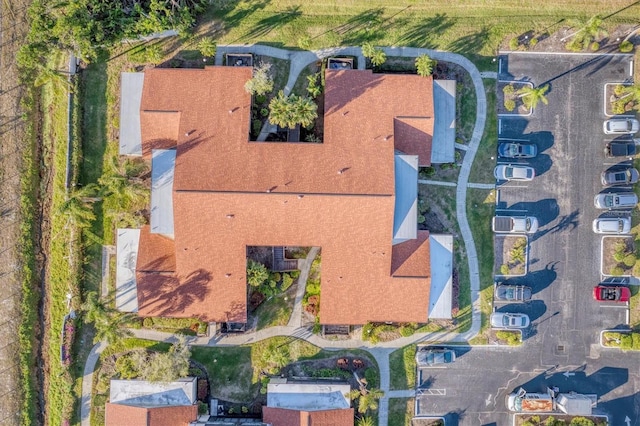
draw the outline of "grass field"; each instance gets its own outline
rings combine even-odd
[[[415,399],[411,398],[389,398],[389,407],[388,424],[395,426],[411,426],[411,420],[413,416],[415,408]]]
[[[390,390],[396,390],[413,389],[416,384],[416,364],[415,359],[416,347],[415,343],[396,350],[390,354],[389,362],[390,370]]]
[[[469,177],[469,181],[475,183],[494,183],[495,179],[493,175],[493,171],[496,163],[497,147],[497,139],[498,135],[496,109],[496,84],[495,80],[488,80],[483,80],[487,102],[487,110],[485,126],[483,136],[477,151]]]
[[[360,45],[366,41],[379,45],[424,47],[451,51],[463,54],[481,62],[484,68],[492,68],[491,60],[481,60],[494,55],[500,42],[530,30],[538,32],[553,31],[562,25],[570,26],[573,19],[586,18],[597,13],[606,17],[605,24],[613,26],[621,22],[636,22],[638,7],[623,9],[632,2],[625,0],[581,0],[578,8],[575,0],[545,1],[523,0],[519,2],[462,0],[453,2],[444,0],[423,1],[391,0],[373,3],[367,0],[327,0],[320,2],[301,2],[297,0],[264,0],[242,1],[214,0],[206,14],[199,21],[209,24],[212,20],[220,24],[215,33],[220,44],[261,42],[281,47],[296,47],[300,44],[314,48],[344,45]],[[211,25],[204,25],[201,32],[213,31]]]

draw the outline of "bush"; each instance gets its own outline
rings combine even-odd
[[[403,337],[408,337],[413,335],[415,331],[412,327],[408,326],[405,325],[405,326],[400,327],[399,332]]]
[[[520,338],[520,334],[518,332],[512,331],[497,331],[496,333],[496,337],[500,340],[504,341],[505,342],[510,346],[516,346],[520,344],[521,344]]]
[[[153,318],[149,317],[147,317],[143,319],[143,326],[147,328],[152,328],[154,324]]]
[[[261,108],[260,111],[260,115],[263,117],[267,117],[269,114],[269,110],[266,108]]]
[[[211,57],[215,56],[216,52],[216,47],[217,49],[216,43],[212,37],[203,37],[196,45],[198,50],[203,56],[207,57]]]
[[[429,167],[424,167],[420,169],[420,174],[424,176],[422,177],[430,177],[434,175],[435,175],[436,171],[434,167],[428,166]]]
[[[615,276],[622,276],[624,272],[624,271],[621,267],[617,266],[615,267],[613,267],[610,272],[610,275]]]
[[[627,53],[632,51],[634,46],[630,41],[626,40],[625,40],[620,43],[619,48],[620,52]]]
[[[510,112],[514,110],[516,106],[516,104],[514,100],[512,99],[505,99],[504,102],[504,106],[506,110]]]
[[[509,42],[509,46],[510,50],[518,50],[520,45],[519,42],[518,37],[513,37]]]
[[[509,273],[509,266],[506,264],[502,264],[500,267],[500,274],[503,275],[508,275]]]
[[[590,44],[590,48],[592,51],[596,51],[599,50],[600,46],[601,45],[597,42],[593,42]]]
[[[375,327],[373,323],[366,323],[362,328],[362,340],[366,341],[367,340],[373,335],[373,332]]]
[[[640,277],[640,259],[638,259],[634,265],[633,268],[633,273],[632,271],[633,276],[638,277]]]
[[[257,119],[256,119],[252,121],[252,133],[256,135],[258,135],[260,132],[262,128],[262,124],[261,120]]]
[[[595,426],[595,423],[591,420],[584,417],[576,417],[574,418],[573,418],[569,424],[571,425],[569,426]]]
[[[575,52],[578,52],[583,50],[583,47],[581,43],[574,38],[573,40],[566,44],[566,46],[565,46],[567,50]]]
[[[618,85],[614,86],[614,93],[616,97],[620,97],[624,95],[625,95],[626,86],[625,86],[621,84],[616,84]]]
[[[257,104],[263,104],[265,103],[267,98],[266,97],[264,94],[260,94],[255,96],[255,100]]]
[[[616,262],[622,262],[625,258],[627,255],[627,253],[623,252],[614,252],[613,257]]]
[[[418,213],[417,223],[420,224],[422,224],[426,222],[426,219],[424,215],[420,213]]]
[[[377,372],[375,368],[370,367],[365,370],[364,375],[368,385],[368,388],[378,388],[379,386],[379,380]]]
[[[270,73],[271,65],[267,63],[262,63],[253,68],[253,77],[246,82],[244,87],[246,91],[252,95],[264,95],[272,91],[274,86],[273,78]]]
[[[285,291],[293,284],[294,280],[288,273],[283,273],[282,276],[282,285],[281,287],[282,291]]]
[[[133,379],[138,377],[139,373],[135,363],[133,361],[131,355],[125,354],[117,358],[115,365],[118,373],[121,379]]]
[[[624,257],[623,262],[627,267],[633,267],[635,264],[637,259],[636,258],[634,254],[628,254]]]
[[[298,38],[297,43],[299,48],[305,50],[309,50],[311,46],[312,41],[310,36],[306,35],[303,36]]]
[[[531,47],[535,47],[537,45],[538,41],[538,39],[534,37],[535,38],[532,38],[529,42],[529,46]]]
[[[509,96],[514,95],[515,91],[514,85],[510,84],[503,87],[503,94]]]
[[[200,415],[204,415],[209,414],[209,407],[207,403],[199,401],[198,404],[198,414]]]

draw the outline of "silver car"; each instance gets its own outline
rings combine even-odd
[[[631,229],[631,217],[610,217],[608,218],[598,218],[593,221],[592,227],[594,232],[600,234],[628,234]]]
[[[416,356],[416,363],[420,366],[430,366],[440,364],[446,364],[454,362],[456,358],[455,352],[452,349],[442,348],[422,347],[417,351]]]
[[[531,181],[535,176],[535,171],[532,167],[524,165],[516,164],[500,164],[495,167],[494,171],[494,175],[497,180],[518,181]]]
[[[615,118],[607,120],[603,123],[603,130],[605,134],[633,134],[637,133],[640,129],[640,123],[637,119],[633,118]]]
[[[637,182],[640,175],[637,169],[629,167],[629,168],[609,170],[601,173],[601,181],[604,186],[621,185],[625,185],[634,184]]]
[[[496,328],[521,329],[527,328],[530,324],[530,320],[527,314],[519,313],[508,313],[496,312],[491,314],[490,321],[491,327]]]
[[[636,194],[631,192],[626,192],[624,193],[605,193],[596,195],[594,199],[594,204],[597,209],[630,209],[636,206],[638,202],[638,198]]]

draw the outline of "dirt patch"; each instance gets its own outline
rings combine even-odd
[[[496,235],[494,241],[495,260],[494,261],[494,272],[496,275],[509,276],[518,276],[526,274],[527,248],[527,239],[523,236],[508,236]]]
[[[633,237],[603,237],[602,262],[602,272],[607,275],[619,276],[624,275],[631,275],[635,261],[635,251]]]
[[[538,32],[530,31],[516,35],[512,38],[507,38],[500,44],[500,50],[524,50],[542,52],[571,52],[566,48],[571,36],[577,29],[566,26],[559,27],[554,26],[549,30],[556,30],[552,33],[546,31]],[[607,36],[597,40],[599,46],[596,52],[603,53],[617,52],[620,42],[625,39],[637,26],[628,24],[616,26]],[[640,35],[637,33],[628,39],[637,46],[640,42]],[[517,46],[512,40],[514,37],[517,41]],[[586,50],[585,51],[592,52],[592,50]],[[535,39],[535,43],[531,41]]]
[[[23,155],[30,151],[25,132],[25,123],[22,118],[24,111],[20,104],[25,92],[19,81],[16,57],[18,50],[24,43],[28,25],[26,9],[31,2],[27,0],[13,0],[1,4],[0,23],[0,32],[2,36],[0,47],[0,100],[2,120],[0,127],[2,142],[0,146],[0,180],[1,184],[0,197],[0,251],[0,275],[3,285],[3,301],[0,305],[0,318],[4,324],[0,332],[0,336],[4,349],[0,353],[0,362],[3,367],[0,373],[0,381],[6,391],[0,401],[0,411],[3,425],[20,424],[21,404],[18,356],[18,327],[20,322],[16,319],[21,317],[20,302],[22,295],[21,285],[23,264],[21,253],[22,248],[17,246],[19,240],[21,219],[20,204],[21,187],[20,182],[24,165]],[[36,384],[36,388],[41,387],[42,383]]]
[[[281,371],[281,375],[294,379],[307,380],[318,379],[348,381],[352,387],[357,388],[358,384],[353,373],[357,374],[359,378],[365,377],[365,371],[374,365],[366,358],[350,356],[337,356],[335,357],[314,360],[297,362],[287,366]],[[370,383],[369,387],[379,386],[379,383]]]
[[[273,251],[271,246],[247,246],[247,258],[251,259],[264,265],[270,269],[272,268],[273,258]]]

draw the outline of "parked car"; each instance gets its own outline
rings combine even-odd
[[[635,193],[629,192],[623,193],[605,193],[596,195],[594,199],[594,204],[597,209],[629,209],[635,207],[638,202],[638,198]]]
[[[503,142],[498,145],[498,156],[505,158],[534,158],[537,154],[537,145],[531,143],[513,142]]]
[[[495,328],[523,329],[529,326],[530,322],[528,315],[520,313],[508,313],[496,312],[491,314],[490,321],[491,326]]]
[[[601,180],[602,184],[606,186],[617,185],[626,185],[633,184],[637,183],[640,175],[637,169],[630,167],[626,168],[620,169],[615,169],[607,171],[602,172],[601,176]]]
[[[601,234],[629,234],[631,227],[631,221],[630,217],[610,217],[606,218],[598,218],[594,220],[592,226],[593,232]]]
[[[514,164],[500,164],[495,167],[494,171],[494,175],[496,179],[500,180],[515,181],[531,181],[535,176],[535,171],[532,167],[524,165]]]
[[[602,283],[594,287],[593,295],[595,300],[599,301],[618,302],[627,302],[630,300],[631,294],[629,287],[607,285],[606,283]]]
[[[533,217],[494,216],[492,223],[492,230],[496,233],[533,233],[537,232],[539,226],[537,218]]]
[[[506,301],[529,301],[532,296],[532,291],[530,287],[519,285],[508,285],[496,284],[494,292],[494,296],[495,300]]]
[[[416,353],[416,362],[418,366],[429,366],[441,364],[446,364],[454,362],[456,358],[455,352],[450,349],[444,348],[422,347]]]
[[[604,150],[605,156],[610,158],[615,157],[630,157],[636,155],[636,146],[634,140],[619,140],[617,141],[612,141],[606,144]]]
[[[637,133],[640,129],[640,123],[637,119],[628,117],[622,118],[615,118],[607,120],[603,123],[603,130],[605,134],[633,134]]]

